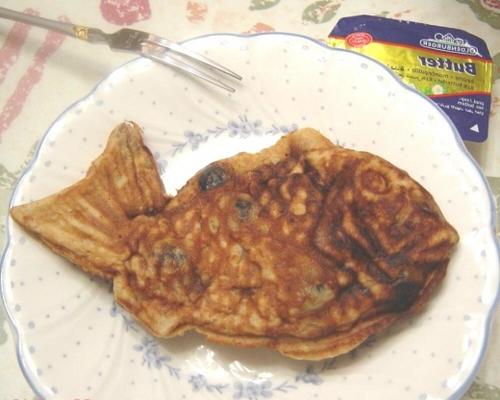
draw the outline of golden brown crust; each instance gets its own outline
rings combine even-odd
[[[338,147],[312,129],[303,129],[285,136],[273,146],[255,154],[243,153],[210,165],[198,173],[171,199],[165,199],[158,175],[151,173],[152,157],[135,138],[136,150],[128,151],[128,141],[117,143],[118,148],[108,146],[100,160],[113,159],[120,166],[111,172],[102,162],[96,162],[85,180],[77,184],[70,197],[51,198],[48,209],[63,210],[81,197],[86,184],[98,181],[104,169],[109,176],[130,177],[139,171],[149,179],[145,187],[140,179],[126,179],[126,194],[113,202],[108,215],[121,215],[120,219],[110,221],[116,232],[98,231],[106,236],[99,251],[113,249],[104,262],[93,262],[90,266],[79,258],[76,249],[55,241],[51,231],[38,229],[45,220],[37,214],[38,207],[28,209],[20,219],[19,208],[12,211],[17,221],[38,233],[56,251],[90,272],[113,277],[115,300],[139,319],[155,336],[170,337],[195,329],[214,342],[243,347],[267,346],[295,359],[320,359],[345,353],[404,316],[421,308],[444,276],[451,252],[458,239],[457,233],[446,221],[431,195],[404,172],[379,157]],[[144,215],[149,206],[154,211],[151,216]],[[28,224],[29,215],[36,217],[32,224]],[[52,229],[54,220],[46,223]],[[100,241],[95,235],[93,245]]]

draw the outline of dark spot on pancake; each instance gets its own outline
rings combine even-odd
[[[199,178],[199,187],[201,191],[207,191],[218,187],[224,184],[227,178],[225,171],[222,167],[215,165],[213,166],[209,166],[206,170],[202,172]]]
[[[237,213],[240,219],[244,219],[245,220],[247,219],[251,216],[252,212],[252,204],[249,200],[238,199],[235,203],[235,207],[237,211]]]
[[[331,221],[330,232],[330,237],[332,244],[337,246],[344,247],[350,244],[350,240],[344,233],[342,229],[342,225],[341,214],[335,218],[335,219]]]
[[[184,284],[188,292],[189,297],[192,301],[196,301],[204,292],[206,288],[200,275],[196,267],[190,269],[189,273],[186,274],[184,278]]]
[[[408,262],[407,255],[403,253],[396,253],[398,254],[392,255],[387,257],[387,262],[390,267],[398,267],[405,266]]]
[[[344,287],[340,292],[340,296],[343,297],[351,297],[358,294],[361,295],[365,295],[369,294],[369,293],[368,289],[355,280],[353,283],[348,286]]]
[[[315,286],[315,290],[319,293],[320,293],[325,289],[325,285],[321,283],[320,284],[316,284]]]
[[[436,214],[432,207],[426,202],[422,202],[418,204],[418,208],[419,207],[421,211],[430,215],[434,215]]]
[[[395,285],[393,289],[393,298],[390,304],[390,311],[400,312],[408,310],[413,304],[417,298],[419,294],[421,287],[416,283],[407,281],[403,281]]]
[[[238,288],[240,294],[245,297],[248,297],[253,295],[255,291],[255,288],[251,287],[240,287],[242,288]]]
[[[158,210],[157,209],[153,207],[150,207],[145,210],[145,215],[150,216],[154,216],[158,214]]]
[[[186,261],[186,257],[183,251],[177,247],[167,246],[162,251],[160,255],[160,259],[161,267],[166,269],[169,272],[174,272],[180,269],[184,265]]]

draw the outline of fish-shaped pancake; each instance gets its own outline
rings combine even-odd
[[[94,161],[85,178],[68,188],[47,198],[12,208],[11,216],[53,250],[90,273],[112,281],[116,301],[137,318],[157,337],[172,337],[193,329],[215,342],[244,347],[267,346],[296,359],[320,359],[345,353],[406,315],[420,309],[443,278],[454,246],[458,240],[457,232],[445,219],[431,195],[405,172],[377,156],[336,146],[314,129],[302,129],[284,136],[274,145],[255,154],[243,153],[211,164],[191,178],[175,197],[166,196],[153,157],[143,143],[140,127],[128,121],[115,128],[102,155]]]

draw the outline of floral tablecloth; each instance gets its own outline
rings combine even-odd
[[[339,18],[350,15],[370,14],[460,28],[477,35],[486,41],[494,60],[494,85],[490,120],[489,139],[483,143],[465,143],[479,164],[488,178],[498,203],[500,193],[500,0],[362,0],[356,1],[338,0],[91,0],[78,2],[58,0],[2,0],[0,6],[51,18],[99,27],[106,31],[112,31],[124,26],[150,31],[177,41],[204,34],[216,32],[248,33],[270,31],[283,31],[299,33],[316,38],[325,38]],[[7,206],[15,183],[30,159],[37,142],[50,124],[67,106],[85,95],[104,77],[116,67],[131,59],[131,55],[110,52],[103,47],[97,47],[51,32],[8,21],[0,20],[0,248],[3,247]],[[0,400],[36,399],[21,372],[16,359],[13,337],[2,308],[0,310]],[[497,309],[490,342],[481,368],[465,399],[500,399],[500,315]]]

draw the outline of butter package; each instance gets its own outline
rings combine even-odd
[[[451,119],[464,140],[479,142],[485,141],[488,133],[488,121],[491,98],[492,74],[492,60],[485,42],[479,38],[462,30],[380,17],[362,15],[340,19],[330,34],[327,43],[333,47],[349,49],[371,57],[385,64],[407,84],[431,98]]]

